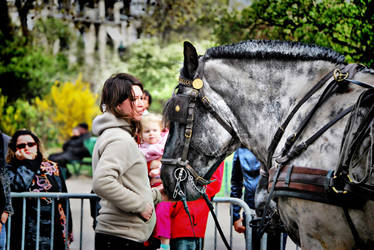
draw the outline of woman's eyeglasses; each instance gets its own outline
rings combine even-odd
[[[30,142],[26,143],[21,143],[16,145],[17,150],[18,149],[22,149],[26,147],[27,144],[28,147],[32,147],[36,145],[36,142]]]

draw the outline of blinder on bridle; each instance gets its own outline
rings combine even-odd
[[[188,106],[188,105],[190,101],[190,96],[188,95],[180,94],[178,95],[174,95],[168,104],[169,108],[170,108],[169,113],[170,118],[169,119],[170,121],[179,123],[183,124],[187,124]]]
[[[178,195],[181,197],[186,196],[181,188],[181,182],[187,180],[199,193],[204,194],[205,192],[205,186],[214,181],[208,180],[198,174],[189,164],[187,159],[191,141],[194,122],[195,111],[195,107],[198,101],[202,103],[206,109],[210,112],[225,129],[234,137],[236,136],[230,124],[221,118],[211,105],[209,99],[205,96],[202,88],[204,84],[202,80],[199,78],[194,79],[193,81],[180,77],[177,89],[181,86],[191,88],[191,91],[187,94],[181,94],[175,93],[169,101],[167,105],[168,115],[168,119],[170,122],[174,122],[185,125],[183,150],[180,158],[172,159],[163,158],[161,161],[163,165],[173,165],[177,167],[174,172],[174,176],[177,181],[174,189],[173,196],[174,200]],[[204,186],[201,188],[196,186],[195,182],[200,186]]]

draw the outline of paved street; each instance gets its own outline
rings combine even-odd
[[[92,219],[90,215],[88,199],[83,202],[82,239],[82,250],[94,250],[94,232],[92,228]],[[80,246],[79,244],[80,240],[80,218],[81,210],[80,212],[81,203],[80,199],[71,200],[71,206],[73,217],[74,242],[71,247],[72,250],[78,250]],[[74,176],[67,180],[67,185],[69,193],[89,193],[91,189],[91,178],[84,176],[76,177]],[[221,203],[218,206],[218,217],[227,239],[229,240],[230,234],[230,226],[229,205]],[[214,222],[211,216],[209,216],[204,249],[209,250],[214,249],[215,241],[215,237]],[[233,239],[232,242],[232,249],[234,250],[245,249],[245,244],[244,235],[236,233],[232,228]],[[216,242],[217,250],[226,249],[217,230],[217,240]],[[288,239],[286,250],[293,250],[297,247]]]

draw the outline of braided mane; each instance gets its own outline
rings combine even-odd
[[[211,48],[207,50],[203,60],[207,60],[211,58],[251,59],[267,59],[271,58],[284,60],[295,59],[306,61],[311,60],[323,60],[335,63],[343,63],[346,57],[331,49],[315,45],[307,44],[296,42],[265,40],[248,40],[236,44],[226,45]]]

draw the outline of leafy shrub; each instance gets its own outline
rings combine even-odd
[[[60,142],[68,138],[71,134],[72,128],[75,127],[78,123],[85,122],[90,126],[94,117],[100,112],[97,103],[97,94],[92,93],[88,83],[82,81],[81,75],[75,82],[69,82],[61,83],[57,81],[53,85],[49,94],[45,96],[43,100],[39,98],[35,98],[35,104],[39,112],[45,113],[50,120],[58,129],[59,133],[58,138]]]
[[[53,49],[52,47],[54,42],[58,39],[60,43],[60,46],[62,50],[68,49],[71,42],[76,39],[76,32],[69,26],[67,22],[56,18],[49,17],[47,18],[43,18],[36,20],[33,30],[33,40],[34,46],[39,46],[41,40],[46,39],[49,44],[45,44],[51,53]]]

